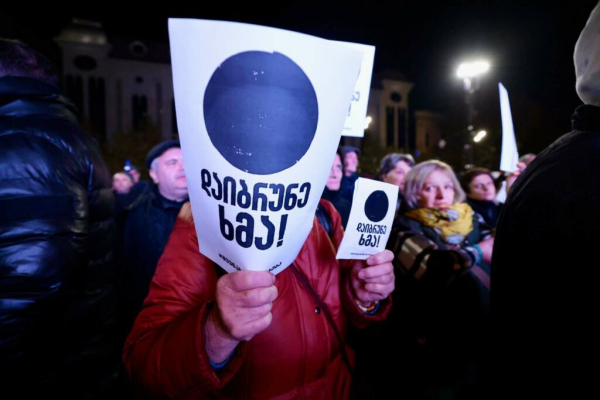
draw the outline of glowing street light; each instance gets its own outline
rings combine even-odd
[[[480,142],[486,135],[486,131],[479,131],[476,135],[474,131],[476,115],[477,115],[475,93],[479,89],[481,76],[488,72],[490,68],[490,63],[485,60],[478,60],[467,62],[460,64],[456,72],[456,76],[463,80],[466,97],[465,97],[467,108],[467,128],[468,136],[473,138],[474,143]],[[473,146],[467,138],[465,138],[466,142],[464,146],[465,167],[473,166],[474,161]]]
[[[478,132],[473,139],[475,143],[476,142],[480,142],[486,135],[487,134],[486,131],[482,130]]]
[[[472,93],[479,88],[479,77],[489,71],[490,67],[490,62],[483,60],[477,60],[479,61],[461,63],[458,68],[456,73],[457,77],[463,79],[465,91],[468,93]]]
[[[469,62],[460,64],[456,74],[460,78],[471,78],[482,74],[488,71],[490,67],[489,62],[485,61],[477,61],[473,62]]]

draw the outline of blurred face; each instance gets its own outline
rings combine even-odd
[[[170,148],[157,158],[156,168],[149,171],[151,177],[158,186],[161,195],[168,199],[176,201],[181,201],[188,197],[188,192],[187,183],[183,167],[182,153],[180,148]]]
[[[354,173],[357,171],[358,161],[358,155],[354,152],[349,152],[344,155],[344,168],[346,172],[347,175],[351,175],[349,174]]]
[[[403,161],[396,162],[395,168],[382,177],[383,181],[388,183],[393,184],[399,187],[399,190],[403,190],[404,188],[405,177],[411,169],[410,165]]]
[[[426,179],[420,192],[419,192],[417,205],[420,207],[429,208],[453,205],[452,204],[454,199],[454,186],[452,181],[444,170],[434,170]]]
[[[469,190],[468,197],[474,200],[485,201],[493,201],[496,196],[496,191],[495,186],[493,180],[488,174],[482,174],[477,176],[470,182],[469,186]]]
[[[113,189],[116,193],[123,194],[128,194],[133,184],[132,180],[125,173],[119,172],[121,173],[116,173],[113,177]]]
[[[336,154],[330,171],[329,177],[327,181],[326,187],[330,190],[335,191],[339,190],[341,182],[342,174],[342,164],[340,158],[338,154]]]
[[[140,174],[137,170],[133,169],[132,168],[129,172],[133,179],[134,184],[135,183],[139,182],[140,178]]]
[[[524,165],[524,167],[528,166],[536,157],[537,156],[532,154],[523,161]]]

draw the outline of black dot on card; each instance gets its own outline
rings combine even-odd
[[[365,214],[368,219],[373,222],[378,222],[382,220],[386,215],[388,211],[389,205],[389,201],[387,196],[384,191],[379,190],[372,193],[367,199],[365,203]]]

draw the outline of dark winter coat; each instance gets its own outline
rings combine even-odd
[[[65,398],[85,398],[92,393],[101,397],[110,385],[118,363],[117,353],[111,344],[116,300],[114,285],[113,251],[116,237],[113,217],[114,197],[111,188],[111,177],[95,141],[78,127],[72,105],[60,96],[56,87],[34,79],[3,77],[0,81],[0,376],[3,398],[34,398],[43,393],[44,397]]]
[[[158,261],[162,254],[182,205],[188,200],[177,202],[165,198],[160,194],[157,186],[153,185],[132,205],[126,219],[123,237],[125,259],[122,271],[120,293],[123,301],[125,330],[128,330],[133,321],[141,309],[144,300],[148,293],[150,283],[155,272]]]
[[[598,354],[596,345],[600,331],[594,317],[598,309],[598,284],[600,276],[595,250],[600,240],[600,108],[590,105],[578,107],[573,117],[573,131],[564,135],[542,152],[525,170],[512,187],[500,216],[497,228],[492,266],[491,319],[493,323],[493,338],[490,361],[491,392],[501,397],[519,391],[521,398],[586,398],[596,390],[596,370],[589,365],[595,365]],[[501,366],[510,366],[509,371]]]

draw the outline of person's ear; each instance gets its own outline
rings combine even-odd
[[[151,169],[149,170],[149,174],[155,184],[158,184],[159,182],[158,177],[155,170]]]

